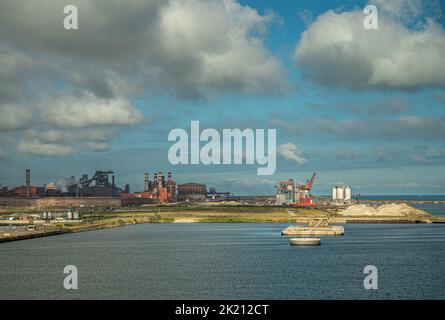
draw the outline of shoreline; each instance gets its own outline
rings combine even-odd
[[[324,219],[331,225],[356,224],[418,224],[445,223],[445,216],[435,216],[425,211],[414,208],[405,204],[382,205],[377,207],[361,204],[359,205],[352,205],[346,208],[332,207],[327,208],[251,206],[204,206],[200,205],[178,206],[118,208],[110,210],[109,208],[98,208],[82,213],[81,220],[66,220],[57,221],[33,220],[26,218],[30,213],[21,213],[25,219],[8,221],[0,219],[0,226],[15,226],[13,230],[7,229],[0,230],[0,243],[71,233],[91,231],[137,224],[156,223],[277,223],[308,225],[314,219]],[[35,230],[27,230],[29,224],[35,225]],[[34,217],[42,208],[33,212]]]
[[[126,222],[122,224],[102,224],[82,225],[71,228],[65,228],[53,230],[42,230],[34,232],[26,232],[22,234],[7,236],[9,237],[0,237],[0,243],[33,239],[43,237],[53,236],[71,233],[76,233],[94,231],[105,229],[123,227],[139,224],[154,224],[158,223],[167,224],[180,223],[184,224],[195,223],[206,223],[210,224],[215,223],[224,223],[228,224],[239,223],[281,223],[306,224],[306,221],[295,221],[291,222],[287,221],[252,221],[248,222],[234,221],[230,222],[222,220],[220,221],[216,220],[212,221],[200,221],[197,219],[190,219],[186,221],[179,219],[175,221],[162,221],[152,222],[148,221]],[[341,222],[335,219],[330,219],[328,223],[337,225],[350,224],[440,224],[445,223],[445,218],[438,220],[430,221],[399,219],[359,219],[355,218],[353,219],[346,219]]]

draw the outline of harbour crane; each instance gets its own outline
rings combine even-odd
[[[310,190],[311,190],[315,179],[316,173],[313,173],[313,174],[310,180],[307,180],[305,184],[299,185],[297,186],[296,197],[296,202],[289,204],[292,206],[300,207],[301,206],[315,206],[316,204],[313,200],[310,194]]]

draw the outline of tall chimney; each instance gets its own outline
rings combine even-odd
[[[156,192],[158,185],[158,176],[156,172],[154,174],[153,192]]]
[[[113,174],[112,179],[112,186],[115,187],[115,177]]]
[[[172,172],[168,172],[168,183],[172,182],[171,181],[172,176]]]
[[[149,191],[149,174],[147,173],[145,173],[145,184],[144,191],[147,192]]]
[[[26,169],[26,197],[30,198],[30,169]]]
[[[158,192],[160,192],[160,191],[163,186],[163,174],[162,172],[158,172]]]

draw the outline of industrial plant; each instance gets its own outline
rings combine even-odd
[[[292,178],[286,181],[280,181],[276,187],[277,188],[276,203],[281,205],[284,204],[294,206],[315,206],[316,204],[310,194],[313,184],[315,179],[316,173],[313,173],[311,179],[306,181],[306,183],[301,185],[297,184]]]
[[[144,191],[130,192],[130,185],[126,184],[123,188],[116,186],[116,178],[112,170],[98,170],[90,178],[88,174],[82,174],[78,180],[73,176],[66,178],[61,177],[55,182],[50,182],[42,186],[32,186],[31,181],[31,169],[25,169],[25,184],[11,189],[4,187],[0,188],[0,205],[15,205],[58,206],[96,205],[101,206],[137,206],[155,204],[166,204],[180,202],[219,201],[230,199],[234,195],[229,192],[218,192],[213,186],[207,191],[207,185],[194,182],[179,184],[172,178],[173,174],[169,172],[165,176],[161,170],[153,174],[152,180],[149,173],[144,173]]]
[[[93,177],[89,178],[87,174],[83,174],[81,178],[77,181],[75,177],[73,176],[67,179],[62,177],[59,178],[56,183],[51,182],[42,186],[37,187],[31,185],[31,170],[27,168],[25,175],[25,185],[19,186],[12,189],[3,186],[0,191],[0,196],[7,197],[29,198],[44,197],[119,197],[122,191],[122,190],[115,185],[115,178],[113,171],[96,171]]]
[[[332,190],[332,199],[325,197],[316,197],[310,193],[315,181],[316,172],[304,184],[299,184],[293,179],[278,182],[275,196],[236,196],[226,191],[217,191],[215,187],[207,188],[206,184],[194,182],[178,183],[173,178],[173,172],[167,172],[166,176],[162,171],[154,172],[151,178],[149,173],[141,174],[144,184],[144,190],[131,192],[128,184],[122,187],[117,186],[115,173],[110,170],[97,170],[90,178],[88,174],[82,174],[78,180],[73,176],[66,178],[61,177],[55,182],[50,182],[42,186],[32,186],[31,181],[31,169],[25,169],[25,184],[11,189],[3,186],[0,190],[0,205],[7,206],[78,206],[82,205],[105,206],[126,206],[165,205],[174,203],[227,202],[250,204],[285,205],[296,207],[307,207],[324,205],[343,206],[352,204],[352,195],[350,185],[335,185]]]
[[[155,204],[165,204],[176,201],[176,181],[172,179],[172,173],[168,172],[166,180],[162,172],[158,172],[153,174],[153,181],[149,181],[149,173],[145,173],[144,187],[144,191],[140,192],[130,193],[128,188],[125,192],[121,193],[122,205],[132,205]]]

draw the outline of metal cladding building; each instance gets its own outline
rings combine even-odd
[[[289,204],[295,202],[296,184],[294,180],[290,179],[286,181],[280,181],[278,184],[277,188],[276,203],[280,205],[285,204]]]
[[[207,193],[206,185],[205,184],[193,183],[184,183],[186,184],[182,184],[178,185],[178,200],[181,201],[203,201],[206,199]]]

